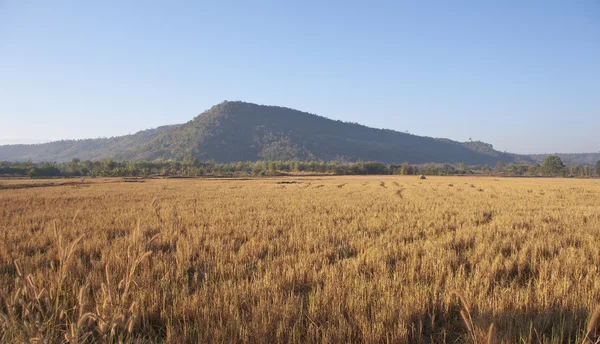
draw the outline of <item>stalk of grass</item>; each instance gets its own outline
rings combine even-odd
[[[468,332],[470,335],[474,343],[477,343],[474,324],[472,319],[471,314],[468,303],[465,297],[459,290],[455,290],[450,294],[459,298],[461,302],[462,308],[460,312],[463,322],[467,328]]]
[[[583,344],[591,344],[600,343],[600,336],[598,336],[598,331],[600,328],[600,306],[598,306],[592,314],[588,323],[584,339]]]

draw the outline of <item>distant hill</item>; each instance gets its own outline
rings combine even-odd
[[[600,153],[567,153],[569,154],[561,153],[557,153],[553,154],[533,154],[528,156],[537,163],[541,163],[547,156],[551,155],[555,155],[560,157],[564,164],[569,165],[583,165],[594,166],[598,160],[600,162]]]
[[[418,136],[391,130],[370,128],[359,124],[336,121],[319,116],[283,107],[258,105],[250,103],[226,101],[211,108],[187,123],[142,131],[132,135],[111,138],[53,142],[44,144],[0,146],[0,160],[67,161],[73,158],[86,159],[96,159],[111,158],[119,160],[181,160],[188,155],[203,160],[214,160],[220,162],[266,160],[302,160],[377,161],[385,163],[450,163],[483,164],[494,165],[499,159],[508,162],[531,162],[531,158],[495,151],[491,145],[480,142],[469,142],[463,143],[450,140]]]
[[[78,158],[82,160],[98,160],[108,158],[118,159],[123,156],[129,151],[152,140],[166,131],[175,129],[178,125],[170,125],[141,131],[134,134],[116,137],[91,139],[73,140],[64,140],[40,144],[28,144],[8,145],[0,146],[0,160],[9,161],[19,161],[30,160],[34,162],[45,161],[53,161],[60,162],[69,161],[74,158]]]

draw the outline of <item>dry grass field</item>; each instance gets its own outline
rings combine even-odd
[[[589,319],[600,301],[600,180],[538,179],[503,179],[464,177],[432,177],[420,181],[416,177],[372,176],[368,177],[309,177],[242,180],[179,179],[152,179],[134,183],[118,179],[0,181],[0,341],[5,342],[44,342],[291,343],[470,343],[584,343]],[[587,342],[595,342],[596,320],[591,322]]]

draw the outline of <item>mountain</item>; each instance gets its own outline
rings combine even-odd
[[[445,139],[418,136],[391,130],[370,128],[359,124],[343,122],[283,107],[258,105],[250,103],[225,101],[211,108],[185,124],[156,128],[121,137],[57,142],[32,145],[18,145],[0,146],[0,160],[65,161],[75,158],[84,159],[95,159],[110,158],[120,160],[182,160],[188,154],[202,160],[214,160],[220,162],[266,160],[288,160],[293,159],[306,160],[377,161],[385,163],[450,163],[483,164],[494,165],[499,160],[506,162],[532,162],[527,157],[495,151],[491,145],[480,142],[469,142],[463,143]]]
[[[164,132],[175,129],[178,125],[170,125],[141,131],[134,134],[117,137],[76,140],[64,140],[40,144],[34,144],[24,145],[24,144],[0,146],[0,161],[17,161],[32,160],[33,162],[46,161],[53,161],[60,162],[69,161],[74,158],[78,158],[82,160],[98,160],[108,158],[116,158],[126,155],[128,151],[149,142]]]

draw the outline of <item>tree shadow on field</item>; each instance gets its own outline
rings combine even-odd
[[[571,343],[580,342],[585,334],[587,321],[592,310],[581,308],[569,308],[556,306],[548,309],[537,309],[533,308],[526,311],[520,311],[497,313],[472,311],[472,319],[478,342],[485,343],[490,324],[494,324],[493,343]],[[409,343],[468,343],[473,342],[470,332],[461,315],[461,306],[455,302],[446,310],[442,310],[442,306],[434,310],[430,309],[420,314],[413,314],[409,321]]]

